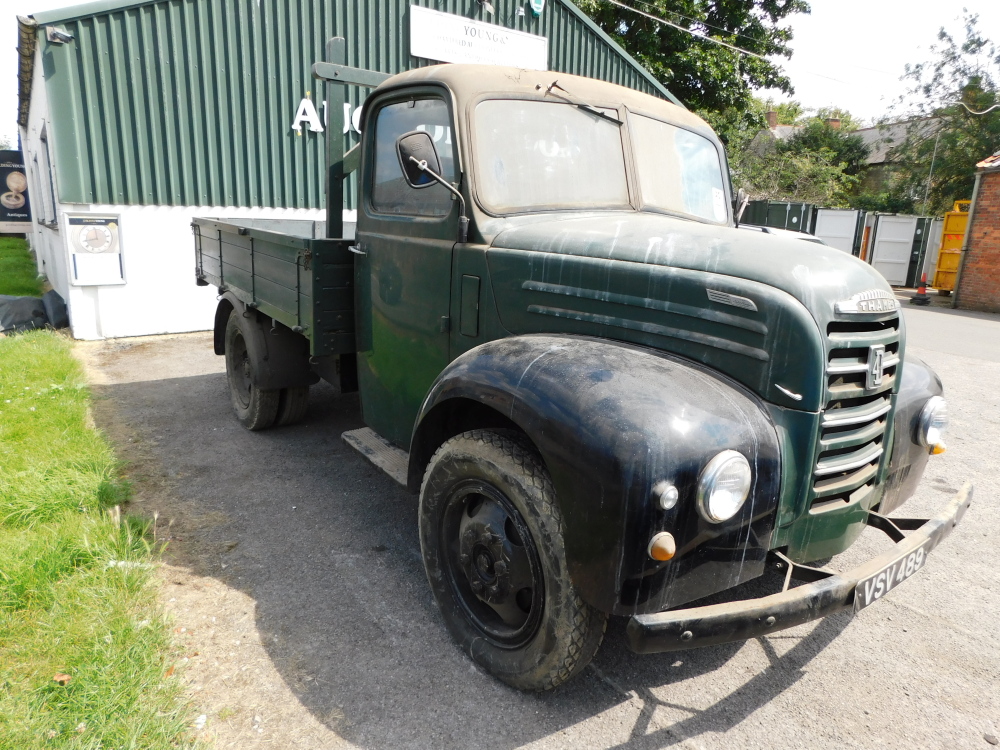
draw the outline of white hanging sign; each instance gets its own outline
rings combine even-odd
[[[513,30],[500,26],[481,22],[415,5],[410,5],[410,51],[413,56],[443,62],[500,65],[536,70],[548,70],[548,38]]]

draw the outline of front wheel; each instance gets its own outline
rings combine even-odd
[[[603,638],[607,616],[583,602],[569,578],[563,539],[562,521],[549,475],[537,454],[514,434],[472,430],[448,440],[433,456],[425,473],[420,496],[420,531],[422,552],[428,579],[449,631],[466,653],[491,674],[518,689],[540,691],[554,688],[580,672],[591,661]]]

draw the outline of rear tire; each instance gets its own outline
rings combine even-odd
[[[279,404],[274,426],[283,426],[295,424],[302,420],[308,410],[309,386],[283,388],[280,391]]]
[[[517,436],[487,431],[471,431],[448,440],[433,456],[424,475],[420,497],[419,520],[422,552],[428,579],[449,631],[464,651],[489,673],[517,689],[533,691],[551,690],[580,672],[592,659],[602,641],[607,616],[584,602],[570,580],[564,546],[562,521],[551,480],[539,456]]]
[[[227,375],[232,405],[238,419],[247,430],[258,431],[270,427],[275,421],[279,409],[280,394],[279,390],[263,390],[256,387],[256,365],[248,350],[241,314],[234,310],[227,321],[225,341],[225,355]]]

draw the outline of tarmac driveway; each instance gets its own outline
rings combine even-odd
[[[357,395],[340,396],[325,383],[313,388],[310,416],[300,425],[251,435],[231,415],[222,359],[214,356],[207,333],[79,345],[95,385],[95,416],[129,463],[137,494],[132,511],[157,515],[158,540],[169,540],[163,595],[182,645],[180,674],[205,721],[204,733],[222,747],[492,748],[697,748],[990,747],[1000,734],[1000,512],[997,508],[1000,430],[1000,319],[933,309],[906,309],[910,352],[928,361],[944,379],[952,416],[948,453],[933,459],[919,494],[902,511],[907,515],[934,513],[970,478],[976,485],[975,500],[962,525],[931,555],[924,571],[853,619],[848,613],[749,642],[674,654],[637,657],[625,647],[624,620],[613,619],[598,657],[579,679],[547,695],[522,695],[482,673],[453,645],[431,598],[420,560],[415,499],[341,443],[340,433],[362,425]],[[845,569],[887,547],[886,538],[871,530],[830,566]],[[779,582],[768,579],[749,588],[762,594]]]

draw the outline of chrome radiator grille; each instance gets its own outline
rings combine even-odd
[[[827,399],[821,420],[819,446],[814,470],[812,511],[831,510],[862,499],[873,490],[883,455],[888,447],[885,441],[891,413],[891,396],[895,385],[899,361],[899,318],[894,314],[882,321],[835,321],[828,325]],[[876,362],[876,370],[881,370],[881,383],[868,389],[872,360],[872,346],[884,348],[880,362]]]

